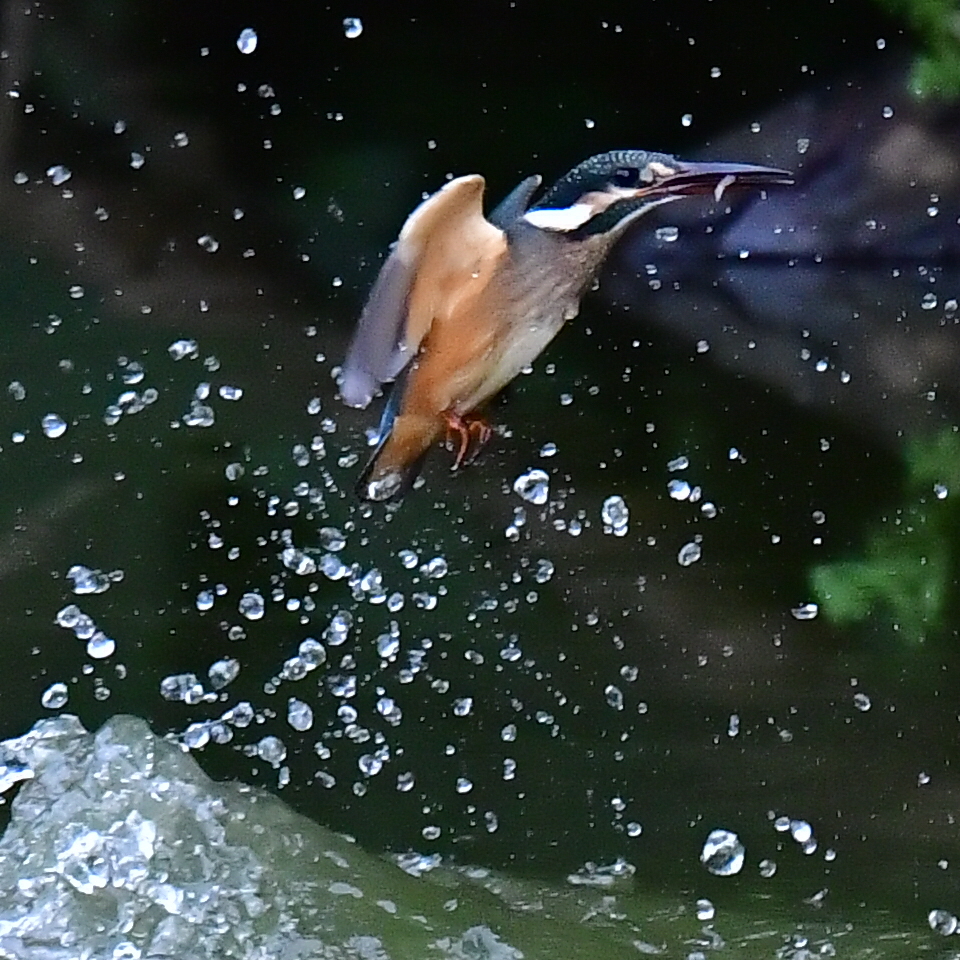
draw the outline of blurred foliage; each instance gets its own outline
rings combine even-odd
[[[916,57],[910,79],[910,86],[915,94],[922,97],[935,96],[945,99],[954,99],[960,96],[960,6],[956,0],[879,0],[880,4],[889,12],[907,22],[922,45],[922,50]]]
[[[814,568],[811,578],[814,591],[828,617],[838,623],[863,622],[876,606],[888,610],[896,627],[905,638],[918,641],[941,628],[949,611],[956,569],[955,543],[960,511],[956,495],[949,497],[950,491],[960,490],[960,434],[952,427],[931,438],[919,439],[908,444],[905,454],[907,473],[904,483],[903,505],[884,518],[869,536],[862,558],[829,563]]]

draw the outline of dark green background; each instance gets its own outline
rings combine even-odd
[[[646,306],[622,309],[639,265],[621,259],[573,323],[492,413],[506,428],[472,470],[452,476],[442,451],[432,458],[423,487],[391,515],[358,507],[350,492],[374,413],[343,410],[331,379],[383,251],[416,201],[451,173],[483,172],[495,198],[533,171],[553,178],[593,152],[629,145],[691,154],[732,129],[741,146],[723,159],[761,161],[783,149],[749,128],[804,98],[822,101],[878,77],[904,77],[910,53],[899,28],[866,3],[534,3],[432,4],[72,3],[4,9],[4,100],[0,138],[0,316],[4,338],[0,383],[21,380],[28,397],[1,402],[0,503],[6,541],[0,583],[5,662],[0,733],[18,735],[43,714],[39,695],[55,680],[70,684],[70,705],[89,728],[116,712],[133,712],[172,732],[249,699],[262,721],[198,755],[210,773],[276,785],[276,773],[240,749],[269,733],[282,737],[290,755],[286,801],[376,850],[418,849],[549,877],[621,856],[638,865],[638,889],[737,901],[758,890],[789,912],[824,885],[837,916],[855,916],[861,904],[899,913],[907,930],[923,929],[928,909],[956,906],[956,634],[951,617],[955,565],[946,543],[947,604],[909,636],[882,603],[855,626],[796,621],[790,610],[813,597],[810,575],[819,564],[861,556],[873,525],[930,495],[910,489],[910,443],[933,444],[956,423],[950,397],[924,400],[932,379],[920,355],[907,396],[924,413],[901,420],[908,403],[863,379],[822,403],[782,385],[816,379],[798,359],[806,339],[857,360],[903,298],[907,323],[952,323],[941,308],[929,317],[883,262],[862,266],[884,287],[860,298],[848,341],[821,327],[822,302],[794,300],[809,329],[785,334],[797,372],[769,378],[737,360],[742,330],[703,319],[710,352],[696,352],[698,302],[684,306],[684,333],[649,321]],[[278,559],[285,527],[299,547],[317,547],[322,525],[348,533],[343,561],[382,569],[388,589],[407,595],[400,614],[353,599],[344,581],[295,578]],[[321,670],[272,694],[264,689],[305,636],[319,637],[336,609],[351,609],[358,627]],[[244,667],[222,703],[189,707],[159,698],[161,677],[206,668],[227,655]],[[390,745],[392,761],[367,781],[356,760],[377,745],[346,740],[325,676],[355,673],[359,722]],[[714,881],[697,862],[704,836],[717,825],[736,830],[748,845],[747,867],[737,881]],[[75,600],[119,644],[115,657],[91,666],[82,644],[52,622],[57,610]],[[109,427],[101,415],[122,390],[120,357],[142,361],[158,403]],[[417,610],[410,594],[424,588],[396,557],[406,547],[450,564],[435,611]],[[405,652],[431,639],[424,670],[408,685],[376,655],[374,640],[395,619]],[[504,536],[520,505],[511,483],[531,465],[551,473],[552,508],[530,507],[517,542]],[[239,403],[215,400],[215,426],[189,429],[179,422],[199,381],[243,387]],[[247,589],[313,598],[307,622],[275,601],[258,623],[243,622],[235,604]],[[668,460],[689,455],[687,478],[721,509],[715,520],[667,496]],[[74,598],[63,575],[74,562],[126,574],[103,596]],[[811,821],[821,846],[809,857],[772,829],[769,812]],[[609,494],[623,495],[632,513],[626,538],[603,534],[599,506]],[[315,728],[299,735],[284,723],[288,695],[313,704]],[[325,506],[282,515],[302,481],[323,491]],[[392,729],[375,712],[380,687],[403,706],[404,720]],[[291,448],[323,435],[327,457],[297,468]],[[172,362],[166,347],[181,336],[198,339],[201,359]],[[196,611],[196,592],[222,581],[230,590],[208,614]],[[42,437],[39,418],[55,410],[71,424],[60,440]],[[759,354],[785,337],[752,316]],[[677,550],[701,534],[704,559],[680,568]],[[257,53],[242,57],[234,41],[248,25],[259,31]],[[761,287],[776,300],[787,269],[774,262]],[[755,865],[766,856],[781,864],[775,879],[761,881]],[[74,173],[59,189],[44,174],[59,162]],[[532,575],[542,557],[557,569],[543,586]],[[452,698],[473,696],[472,714],[456,718]],[[349,41],[341,21],[360,16],[364,33]],[[925,514],[942,545],[953,524]],[[397,773],[416,774],[413,792],[395,790]],[[583,513],[580,537],[555,528]],[[620,687],[625,709],[612,709],[604,689]],[[502,780],[503,758],[517,759],[517,779]],[[947,271],[938,290],[942,303],[957,290]],[[221,243],[211,256],[195,243],[205,233]],[[313,780],[318,768],[337,778],[329,791]],[[231,462],[245,464],[241,481],[224,478]],[[499,656],[513,635],[524,657]],[[504,724],[517,724],[517,742],[502,742]],[[496,811],[498,830],[484,829],[483,812]],[[145,154],[143,170],[130,169],[130,151]],[[957,459],[948,442],[942,472]]]

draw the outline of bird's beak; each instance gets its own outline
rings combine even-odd
[[[775,168],[741,163],[676,161],[674,172],[663,177],[655,184],[641,189],[638,194],[658,198],[677,198],[685,196],[712,194],[718,203],[726,190],[779,185],[790,185],[795,182],[791,172]]]

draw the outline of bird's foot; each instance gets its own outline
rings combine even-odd
[[[447,429],[446,442],[457,452],[453,467],[454,470],[471,463],[491,437],[493,430],[487,421],[481,417],[472,415],[463,416],[449,409],[443,414]]]

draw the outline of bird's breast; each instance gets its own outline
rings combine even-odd
[[[568,320],[578,315],[580,299],[600,260],[585,244],[575,250],[549,240],[537,232],[520,236],[505,254],[482,262],[481,268],[461,273],[444,286],[432,286],[429,305],[425,300],[421,307],[433,316],[430,332],[423,343],[409,384],[407,406],[466,414],[488,401],[536,359]]]
[[[507,271],[489,286],[483,305],[484,323],[495,334],[486,340],[483,360],[474,367],[474,376],[465,380],[457,404],[458,412],[467,412],[482,404],[501,390],[540,355],[566,322],[578,314],[582,284],[577,277],[568,276],[545,276],[542,270],[515,269]]]

